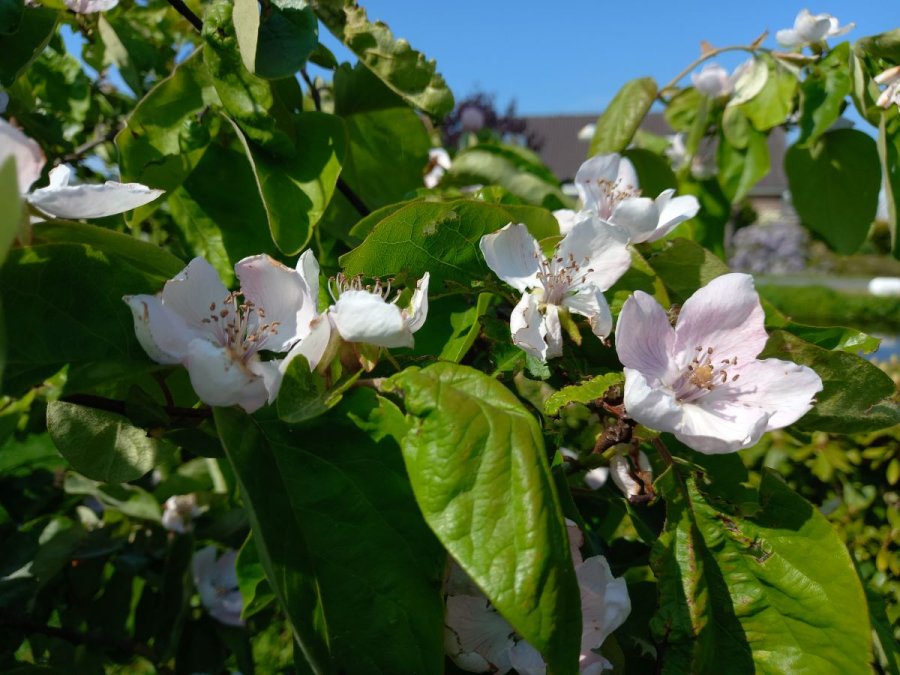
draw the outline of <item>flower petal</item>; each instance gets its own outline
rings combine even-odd
[[[679,224],[696,216],[700,207],[697,198],[692,195],[673,197],[674,190],[664,190],[655,201],[656,207],[659,214],[659,221],[655,230],[649,234],[646,239],[633,241],[656,241],[669,233]]]
[[[654,378],[650,379],[638,370],[626,367],[624,371],[625,375],[624,398],[624,406],[629,417],[650,428],[660,431],[674,432],[678,429],[683,417],[683,407],[676,401],[673,393],[667,388],[662,386],[658,379]]]
[[[641,242],[646,240],[655,230],[659,222],[659,213],[653,200],[643,197],[637,197],[623,200],[617,204],[609,220],[611,224],[623,229],[627,232],[629,240],[633,242]]]
[[[204,258],[196,257],[175,277],[166,283],[160,295],[162,302],[166,307],[180,315],[189,327],[211,336],[217,334],[216,326],[227,317],[222,317],[218,314],[225,308],[233,315],[233,305],[225,303],[226,297],[230,295],[214,268]],[[213,321],[212,316],[218,317]]]
[[[146,204],[158,198],[164,191],[150,188],[138,183],[121,183],[109,181],[101,185],[85,184],[74,186],[51,186],[35,190],[27,197],[31,203],[45,213],[55,217],[71,219],[92,219],[122,213]]]
[[[836,17],[830,16],[829,19],[829,29],[827,33],[827,37],[836,37],[841,36],[847,33],[855,27],[855,22],[851,22],[842,27],[839,25],[839,21]]]
[[[607,481],[611,472],[608,467],[597,467],[586,472],[584,478],[585,483],[591,490],[596,490],[602,487]]]
[[[591,217],[576,224],[560,243],[555,255],[565,261],[573,260],[578,264],[582,278],[581,285],[592,285],[601,291],[606,291],[631,267],[631,254],[627,246],[628,240],[627,235],[615,227],[595,217]],[[578,283],[573,283],[573,288],[577,287]]]
[[[547,670],[546,665],[539,651],[528,642],[520,639],[510,651],[510,663],[518,675],[545,675]]]
[[[386,302],[381,295],[363,290],[350,290],[342,293],[329,311],[335,326],[343,339],[349,342],[361,342],[383,347],[412,347],[414,343],[413,337],[399,308],[394,304]]]
[[[758,407],[746,407],[736,402],[724,389],[715,391],[693,403],[683,405],[683,416],[675,432],[676,438],[695,450],[705,454],[721,454],[734,452],[755,445],[766,429],[770,413]]]
[[[542,324],[542,331],[547,347],[545,357],[547,360],[561,356],[563,352],[563,341],[562,328],[559,316],[559,307],[555,305],[549,304],[545,308]]]
[[[488,267],[502,280],[517,290],[523,291],[540,285],[536,276],[539,269],[539,260],[543,257],[538,244],[525,225],[510,223],[497,232],[482,237],[479,245]]]
[[[117,6],[119,0],[65,0],[66,6],[74,12],[81,14],[93,13],[110,10]]]
[[[0,117],[0,164],[4,163],[10,155],[15,158],[19,189],[22,194],[27,193],[31,186],[40,176],[45,163],[44,155],[39,145],[17,128]]]
[[[769,414],[766,430],[779,429],[797,421],[813,407],[815,395],[823,389],[823,383],[818,374],[810,368],[792,362],[775,359],[767,359],[759,361],[752,361],[740,368],[741,382],[732,384],[732,388],[737,388],[737,384],[743,385],[733,394],[735,403],[748,405],[759,408]]]
[[[428,288],[430,277],[430,273],[426,272],[416,285],[416,289],[413,293],[407,313],[407,327],[411,333],[418,331],[424,324],[427,316],[428,308]]]
[[[558,223],[561,235],[566,235],[581,218],[579,218],[579,213],[570,209],[559,209],[552,212]]]
[[[332,320],[329,314],[325,313],[317,317],[313,320],[309,334],[292,348],[286,357],[280,363],[280,371],[282,375],[295,357],[301,355],[307,360],[310,370],[314,371],[324,361],[330,361],[333,355],[331,348],[336,349],[341,337],[336,331],[332,331]]]
[[[619,315],[616,331],[616,350],[620,360],[625,367],[638,370],[650,378],[665,380],[673,359],[676,335],[662,306],[650,295],[641,291],[635,291],[633,295],[627,299]]]
[[[313,251],[309,248],[298,259],[295,269],[300,274],[307,286],[311,298],[313,299],[312,308],[313,315],[318,315],[319,278],[320,272],[320,267]],[[305,313],[308,308],[304,308]]]
[[[314,301],[301,274],[264,254],[244,258],[235,265],[235,273],[241,284],[241,289],[246,299],[254,304],[257,311],[252,314],[257,326],[268,324],[269,328],[265,333],[269,336],[261,348],[277,352],[287,351],[296,341],[308,333],[310,316],[302,310]],[[264,312],[264,317],[258,314],[259,309]]]
[[[539,310],[539,300],[534,294],[525,293],[512,311],[510,318],[510,327],[513,343],[527,353],[542,361],[547,361],[547,344],[545,340],[546,328]]]
[[[564,298],[562,304],[572,312],[588,318],[592,331],[599,338],[605,338],[612,331],[612,315],[606,299],[601,292],[592,286],[582,286],[575,294]]]
[[[449,595],[446,604],[445,629],[445,648],[451,659],[461,667],[466,663],[471,666],[481,662],[465,657],[474,653],[487,662],[488,668],[481,672],[493,671],[504,673],[510,670],[509,651],[514,645],[512,638],[513,628],[496,610],[491,607],[485,597],[462,595]],[[456,659],[463,657],[463,664]]]
[[[617,454],[610,459],[610,475],[613,481],[616,485],[623,493],[627,497],[641,494],[643,488],[642,484],[633,477],[631,473],[631,465],[627,457]],[[649,462],[646,455],[643,451],[639,451],[639,470],[646,472],[651,472]]]
[[[247,412],[253,412],[263,406],[269,400],[264,380],[239,359],[234,359],[229,351],[204,339],[195,339],[190,343],[184,364],[188,371],[192,385],[199,398],[208,405],[220,407],[239,405]]]
[[[638,186],[637,175],[631,162],[615,153],[597,155],[589,159],[581,165],[575,176],[575,185],[580,197],[584,209],[591,211],[601,218],[606,219],[611,215],[614,205],[610,198],[611,189],[634,191]]]
[[[160,364],[172,364],[179,363],[186,357],[189,344],[193,340],[203,336],[188,326],[182,317],[163,304],[157,296],[137,295],[122,298],[132,310],[136,337],[150,358]]]
[[[676,335],[674,349],[678,368],[684,368],[696,356],[698,347],[714,349],[713,360],[738,358],[738,365],[752,360],[762,351],[768,338],[764,325],[764,313],[755,289],[752,275],[731,273],[716,278],[694,293],[682,306],[675,329]]]
[[[782,47],[791,48],[803,45],[805,42],[804,40],[795,29],[783,29],[776,32],[776,40]]]
[[[581,594],[582,614],[582,632],[581,649],[582,659],[588,660],[591,650],[599,648],[610,634],[625,622],[632,609],[624,578],[614,578],[605,557],[597,555],[589,558],[575,568]]]

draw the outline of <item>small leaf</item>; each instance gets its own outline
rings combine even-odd
[[[850,44],[845,42],[837,46],[820,62],[811,68],[806,78],[800,85],[801,101],[799,126],[801,131],[798,143],[814,142],[831,127],[834,122],[840,117],[844,101],[851,89],[851,82],[848,68],[850,49]]]
[[[125,417],[109,412],[60,401],[48,403],[47,414],[47,428],[59,451],[78,472],[89,478],[107,483],[117,483],[135,480],[153,469],[157,462],[159,450],[159,442],[148,436],[145,430],[132,426]]]
[[[767,55],[757,57],[766,62],[768,69],[768,76],[765,83],[760,92],[738,107],[747,117],[755,128],[761,132],[784,123],[794,106],[794,97],[798,84],[796,76],[777,61]]]
[[[770,159],[767,134],[757,131],[748,125],[743,139],[746,144],[744,148],[735,147],[724,131],[720,138],[717,150],[718,180],[723,192],[733,204],[743,200],[760,180],[768,174],[770,166]],[[736,108],[735,113],[740,114]]]
[[[628,146],[656,98],[657,94],[657,86],[653,78],[645,77],[629,81],[620,89],[597,121],[594,135],[590,145],[589,156],[604,153],[621,152]]]
[[[444,345],[438,357],[439,359],[456,363],[461,362],[471,348],[480,333],[481,325],[480,320],[487,310],[494,296],[490,293],[479,293],[475,304],[464,311],[450,314],[450,320],[453,331],[453,335]]]
[[[551,395],[544,404],[544,410],[547,415],[556,415],[563,406],[573,402],[587,404],[602,398],[609,388],[624,382],[624,374],[615,372],[597,376],[588,381],[575,385],[565,387]]]

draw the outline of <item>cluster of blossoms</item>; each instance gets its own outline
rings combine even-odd
[[[364,286],[359,278],[349,279],[340,276],[328,287],[335,304],[319,311],[319,265],[312,251],[304,252],[293,269],[263,254],[239,260],[234,269],[242,290],[233,293],[225,287],[214,268],[202,258],[194,258],[182,272],[166,283],[160,294],[128,296],[124,299],[132,309],[136,334],[147,354],[160,364],[182,364],[188,371],[194,390],[202,401],[214,406],[239,405],[250,413],[276,399],[285,371],[294,358],[303,355],[312,370],[328,363],[344,343],[364,343],[378,348],[413,347],[413,335],[424,323],[427,313],[428,273],[419,280],[408,307],[398,307],[399,294],[389,302],[390,285]],[[261,352],[286,354],[283,358],[261,359]]]
[[[447,585],[445,632],[445,651],[459,668],[468,672],[493,672],[501,675],[513,669],[521,675],[546,675],[546,665],[538,650],[519,636],[508,622],[496,610],[468,576],[458,566],[452,565]],[[581,594],[582,630],[579,669],[583,675],[597,675],[612,666],[598,651],[605,639],[625,621],[632,609],[624,578],[614,578],[605,557],[598,555],[583,559],[581,551],[584,541],[582,530],[573,522],[566,519],[570,550]]]

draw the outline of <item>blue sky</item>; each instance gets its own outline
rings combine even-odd
[[[574,1],[551,3],[522,0],[508,2],[464,0],[420,2],[409,0],[360,0],[371,19],[383,19],[395,33],[435,60],[459,100],[479,89],[496,95],[500,106],[515,98],[520,114],[577,113],[599,113],[624,82],[635,77],[650,75],[663,85],[699,55],[699,42],[704,39],[716,46],[749,43],[767,27],[771,32],[765,46],[775,47],[774,33],[779,29],[791,27],[797,12],[805,6],[815,13],[828,12],[839,18],[842,24],[855,20],[857,27],[844,38],[853,40],[900,26],[900,3],[895,0],[868,0],[820,2],[816,4],[770,0],[735,2],[703,0]],[[343,61],[353,57],[327,33],[320,37]],[[730,69],[747,57],[739,54],[724,54],[716,60]]]

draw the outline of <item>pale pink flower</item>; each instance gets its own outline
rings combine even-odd
[[[201,513],[196,496],[194,493],[185,495],[174,495],[165,500],[161,521],[162,526],[167,530],[179,533],[184,533],[193,529],[193,519]]]
[[[710,98],[718,98],[730,95],[734,89],[734,83],[727,70],[718,64],[712,63],[708,63],[698,72],[692,73],[691,78],[694,88],[702,94]]]
[[[764,432],[790,425],[812,408],[814,395],[822,389],[822,380],[811,368],[776,359],[757,360],[768,339],[764,326],[764,313],[750,275],[733,273],[718,277],[692,295],[682,307],[674,328],[670,325],[666,311],[649,295],[638,290],[624,304],[616,330],[616,350],[625,369],[624,403],[628,416],[649,428],[672,433],[685,444],[702,453],[713,454],[733,452],[756,444]]]
[[[796,17],[793,28],[779,30],[776,34],[776,40],[781,46],[789,48],[802,47],[806,45],[824,45],[827,37],[836,37],[845,34],[855,27],[855,23],[850,23],[841,27],[837,18],[827,13],[815,15],[811,14],[808,9],[802,9]]]
[[[233,626],[244,626],[241,616],[243,600],[239,590],[238,581],[235,565],[238,552],[230,549],[217,558],[217,552],[214,546],[208,546],[194,553],[192,564],[193,579],[203,605],[211,617],[226,625]]]

